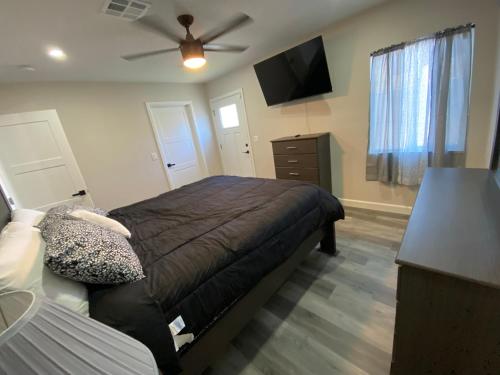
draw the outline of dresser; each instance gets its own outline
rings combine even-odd
[[[272,145],[275,170],[277,179],[290,179],[310,182],[318,185],[331,193],[332,191],[330,149],[330,133],[318,133],[280,138],[271,141]]]
[[[398,273],[396,316],[391,374],[500,374],[500,173],[482,169],[429,168],[425,174],[396,261],[399,266]]]

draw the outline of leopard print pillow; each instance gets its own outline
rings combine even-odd
[[[67,212],[67,206],[52,208],[38,226],[46,243],[46,250],[44,260],[47,267],[57,274],[77,281],[94,284],[120,284],[138,280],[144,277],[143,269],[137,256],[124,236],[92,223],[70,216]]]

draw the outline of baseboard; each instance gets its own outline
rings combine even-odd
[[[339,199],[344,206],[349,207],[366,209],[394,213],[408,215],[411,213],[412,207],[410,206],[397,205],[391,204],[368,201],[355,200],[351,199],[339,198]]]

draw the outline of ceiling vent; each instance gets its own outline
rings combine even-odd
[[[106,14],[115,16],[119,17],[123,19],[132,21],[140,18],[145,15],[148,10],[151,6],[150,2],[142,0],[106,0],[106,1],[103,7],[103,12]]]

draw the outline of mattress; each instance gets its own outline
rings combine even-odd
[[[180,315],[186,324],[184,331],[198,336],[219,318],[224,311],[249,291],[259,280],[286,260],[309,235],[326,223],[343,218],[343,209],[337,199],[323,189],[306,182],[222,176],[208,178],[161,195],[111,212],[109,216],[125,225],[133,233],[130,242],[141,262],[147,278],[128,285],[92,287],[89,294],[91,316],[132,336],[145,343],[152,351],[160,367],[169,374],[179,371],[177,358],[168,324]]]

